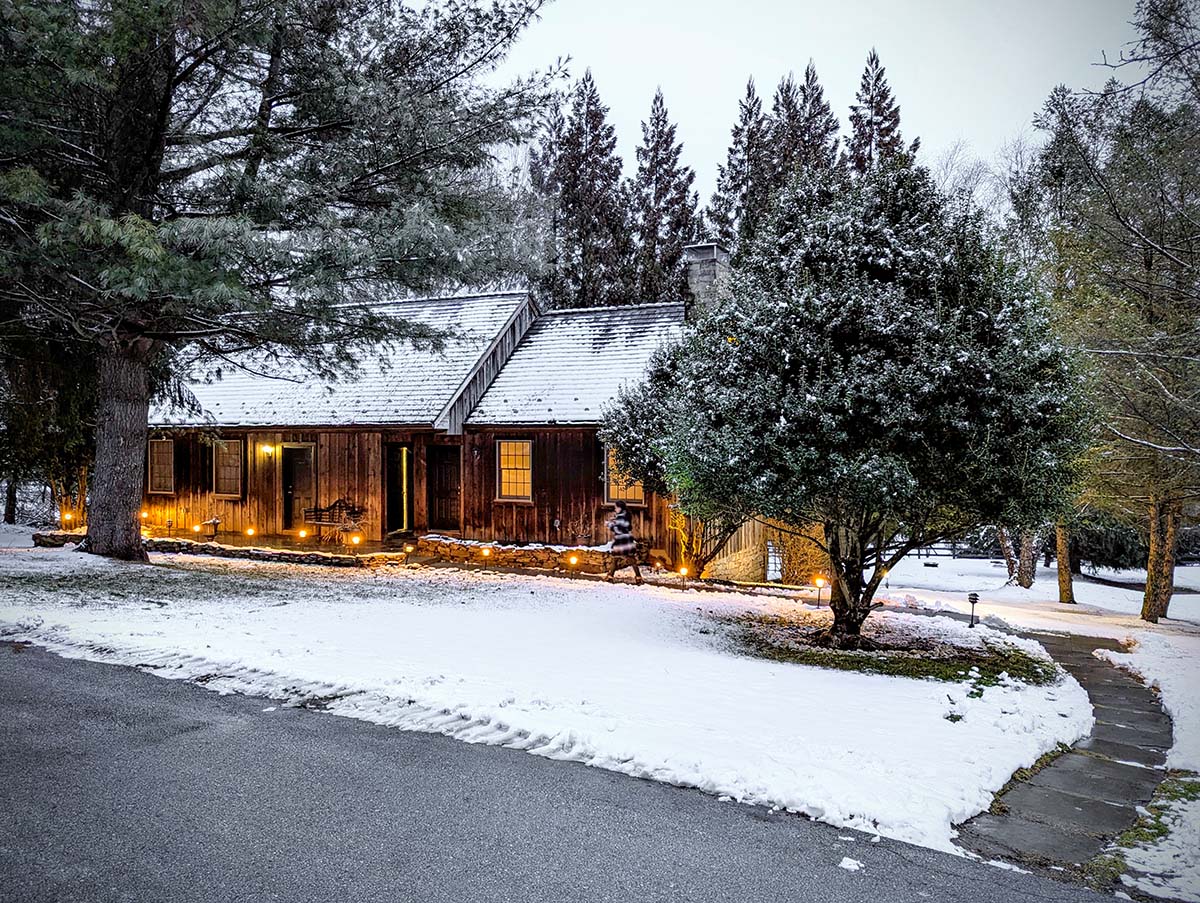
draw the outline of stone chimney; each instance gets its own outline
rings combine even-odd
[[[691,297],[687,306],[687,315],[690,320],[697,312],[712,304],[723,289],[730,270],[730,254],[719,242],[708,241],[689,245],[684,247],[684,258],[686,263],[688,288]]]

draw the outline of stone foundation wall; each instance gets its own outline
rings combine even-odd
[[[143,546],[150,552],[205,555],[261,561],[372,568],[406,563],[410,557],[448,562],[569,572],[604,573],[608,553],[591,547],[514,546],[463,541],[445,537],[432,536],[419,538],[411,545],[414,552],[392,551],[358,554],[236,546],[178,538],[143,538]],[[82,541],[85,534],[61,531],[33,534],[35,546],[58,547]]]
[[[604,573],[608,553],[592,547],[557,547],[538,545],[518,546],[461,541],[446,537],[431,536],[417,539],[415,554],[419,557],[458,563],[468,563],[506,567],[598,573]]]
[[[766,569],[765,548],[761,546],[755,546],[722,557],[710,563],[705,570],[703,576],[711,579],[758,583],[765,580]]]

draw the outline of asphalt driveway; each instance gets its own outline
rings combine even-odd
[[[36,649],[0,644],[0,897],[14,903],[85,901],[338,901],[402,903],[500,901],[579,903],[650,901],[790,901],[970,901],[1097,901],[1102,897],[1070,886],[816,823],[802,818],[717,800],[701,793],[500,748],[477,746],[434,735],[404,732],[311,711],[272,706],[268,700],[226,695],[130,669],[64,659]],[[846,858],[863,863],[857,871],[840,866]]]

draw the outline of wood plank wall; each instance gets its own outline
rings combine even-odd
[[[612,513],[604,498],[603,471],[603,449],[594,428],[557,428],[549,427],[502,429],[467,427],[463,439],[464,537],[487,541],[530,541],[567,545],[576,544],[599,545],[611,538],[604,523]],[[532,502],[496,501],[496,441],[502,439],[532,439]],[[675,557],[676,542],[668,527],[667,501],[651,494],[645,506],[630,506],[635,536]]]
[[[147,525],[165,529],[170,521],[177,535],[190,535],[194,525],[219,516],[221,533],[243,533],[252,526],[261,537],[283,533],[282,488],[282,447],[290,442],[313,445],[317,505],[324,506],[343,496],[367,509],[364,537],[369,540],[381,540],[384,505],[384,481],[381,431],[339,431],[287,430],[263,431],[230,430],[219,433],[222,439],[241,439],[244,443],[243,488],[241,498],[219,498],[213,494],[213,455],[211,443],[194,430],[159,434],[157,438],[175,438],[175,492],[169,495],[145,493],[143,504]],[[201,535],[210,535],[207,526]]]

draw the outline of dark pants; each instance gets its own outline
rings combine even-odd
[[[609,579],[613,578],[616,571],[628,567],[632,567],[635,577],[636,582],[641,582],[642,578],[636,554],[620,555],[610,554],[607,559],[606,566],[607,575]]]

